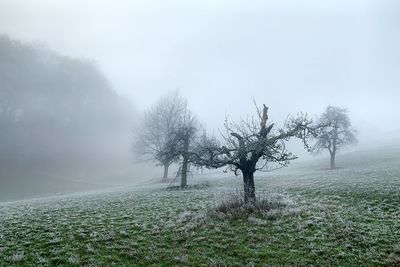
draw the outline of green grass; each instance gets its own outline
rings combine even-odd
[[[150,185],[116,191],[6,203],[0,204],[0,266],[51,266],[55,265],[78,266],[173,266],[177,265],[216,266],[312,265],[321,266],[400,266],[400,151],[381,151],[372,153],[354,154],[340,157],[338,162],[343,168],[336,170],[321,170],[319,163],[304,163],[287,170],[256,177],[256,187],[283,202],[283,208],[262,213],[231,217],[211,211],[223,197],[241,187],[240,179],[231,177],[211,180],[209,186],[191,188],[187,190],[166,190],[164,185]]]

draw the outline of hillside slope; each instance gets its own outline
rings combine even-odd
[[[211,186],[204,185],[185,190],[167,190],[161,185],[148,185],[98,193],[0,204],[0,265],[14,266],[23,265],[48,265],[147,266],[152,265],[179,266],[198,265],[202,266],[283,265],[362,266],[396,265],[400,263],[400,155],[399,151],[374,151],[342,156],[342,169],[328,170],[317,168],[312,164],[302,166],[296,171],[279,172],[257,177],[256,182],[259,197],[267,198],[272,207],[269,211],[235,216],[215,210],[215,206],[227,196],[241,189],[240,178],[228,177],[211,180]]]

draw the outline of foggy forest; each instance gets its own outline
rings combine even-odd
[[[0,0],[0,266],[400,266],[400,2],[393,0],[316,1],[306,0],[230,1],[224,0],[186,1],[176,0],[158,1]]]

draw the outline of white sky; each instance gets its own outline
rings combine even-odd
[[[64,55],[94,59],[119,93],[128,97],[138,109],[146,108],[171,89],[180,88],[181,93],[187,97],[192,108],[210,128],[218,128],[222,123],[226,112],[234,118],[252,112],[252,98],[271,107],[269,116],[281,122],[289,112],[305,111],[314,114],[321,113],[328,104],[349,107],[355,125],[366,139],[381,132],[397,131],[400,127],[400,1],[370,0],[349,0],[303,1],[298,0],[254,1],[215,0],[189,1],[145,0],[141,1],[57,0],[0,0],[0,32],[25,41],[43,43]]]

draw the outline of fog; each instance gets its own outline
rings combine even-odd
[[[121,127],[105,127],[114,130],[98,142],[108,145],[97,151],[90,147],[93,166],[80,179],[94,184],[119,185],[148,179],[158,174],[159,169],[134,165],[134,157],[130,152],[132,131],[139,130],[137,126],[142,112],[171,90],[178,88],[181,95],[187,98],[191,109],[210,132],[218,133],[217,129],[222,127],[226,114],[234,120],[254,112],[252,100],[269,105],[271,119],[282,125],[287,115],[303,111],[312,117],[321,114],[329,104],[349,108],[352,122],[359,135],[359,145],[353,149],[361,150],[398,141],[400,132],[398,103],[400,98],[400,50],[400,4],[396,1],[357,0],[353,1],[224,1],[102,1],[94,0],[46,1],[0,0],[0,33],[26,44],[52,51],[61,57],[67,56],[74,59],[93,62],[107,89],[116,93],[117,100],[111,100],[108,95],[104,97],[113,105],[129,105],[121,113]],[[3,167],[0,187],[4,193],[11,177]],[[294,143],[293,150],[304,158],[311,157]],[[20,184],[33,179],[27,172],[20,176]],[[76,173],[65,175],[63,169],[61,175],[70,182]],[[104,166],[105,161],[110,175],[95,166]],[[84,133],[98,137],[100,127],[95,127],[94,133]],[[56,80],[55,87],[62,87],[63,80]],[[30,106],[32,98],[27,98],[25,105]],[[100,172],[105,178],[94,178]],[[20,90],[29,90],[28,83]],[[49,175],[55,177],[56,167]],[[6,90],[3,83],[0,90]]]

